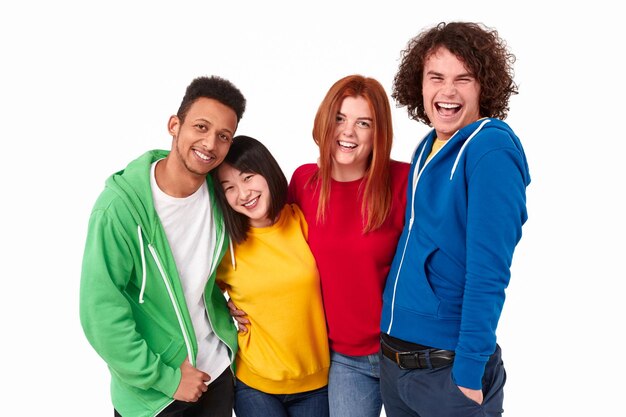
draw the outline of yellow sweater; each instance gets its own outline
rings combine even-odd
[[[272,394],[284,394],[304,392],[326,386],[328,381],[329,355],[326,326],[318,272],[315,260],[309,248],[306,238],[308,230],[304,216],[296,204],[287,204],[282,210],[279,219],[274,225],[263,228],[250,228],[246,241],[234,247],[235,270],[232,265],[232,254],[227,252],[218,268],[217,279],[223,282],[231,298],[238,307],[247,313],[250,323],[248,332],[239,334],[239,349],[236,359],[236,376],[246,384],[258,390]]]

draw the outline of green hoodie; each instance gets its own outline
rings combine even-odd
[[[111,394],[114,407],[124,417],[154,416],[170,404],[181,379],[180,366],[187,356],[195,366],[197,342],[175,262],[164,230],[154,207],[150,183],[151,163],[167,156],[168,151],[154,150],[146,153],[130,163],[126,168],[108,178],[104,190],[96,201],[91,214],[83,260],[80,291],[80,320],[87,338],[96,351],[107,362],[111,375]],[[212,265],[204,295],[206,309],[213,331],[230,349],[231,365],[237,348],[237,331],[227,307],[224,295],[215,284],[215,271],[228,245],[223,218],[214,198],[211,177],[207,176],[208,188],[211,198],[216,234]]]

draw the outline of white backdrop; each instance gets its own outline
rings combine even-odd
[[[171,146],[165,123],[176,111],[188,82],[198,75],[220,75],[233,81],[247,97],[248,107],[237,133],[255,136],[268,145],[289,178],[297,165],[317,159],[310,131],[317,106],[330,85],[345,74],[358,73],[377,78],[390,93],[401,50],[420,29],[442,21],[473,20],[497,28],[518,58],[515,69],[521,94],[512,98],[508,121],[524,143],[533,179],[528,191],[529,219],[514,258],[512,277],[498,333],[508,374],[504,416],[620,415],[625,367],[622,357],[625,311],[623,294],[625,238],[624,172],[622,167],[624,78],[623,55],[624,23],[608,1],[587,2],[582,6],[515,6],[497,1],[400,2],[359,0],[273,3],[269,1],[85,2],[59,1],[4,2],[0,7],[0,109],[3,157],[0,163],[2,271],[0,314],[3,332],[2,405],[23,415],[112,416],[106,367],[84,338],[78,319],[78,292],[82,252],[89,212],[107,177],[146,150]],[[405,109],[394,109],[395,139],[393,157],[406,162],[426,127],[408,119]]]

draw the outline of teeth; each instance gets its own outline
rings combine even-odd
[[[198,152],[200,151],[194,151],[196,154],[197,155],[202,159],[206,161],[210,160],[211,158],[209,156],[203,155],[205,154]]]
[[[245,207],[249,207],[253,205],[258,201],[258,197],[242,205]]]
[[[350,148],[356,148],[357,146],[356,144],[348,142],[340,141],[338,142],[340,146]]]
[[[438,103],[439,106],[443,108],[450,109],[452,109],[460,107],[460,105],[459,104],[445,103]]]

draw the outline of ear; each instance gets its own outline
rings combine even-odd
[[[173,138],[177,136],[179,132],[180,126],[180,120],[177,115],[173,115],[169,118],[167,127],[170,134]]]

